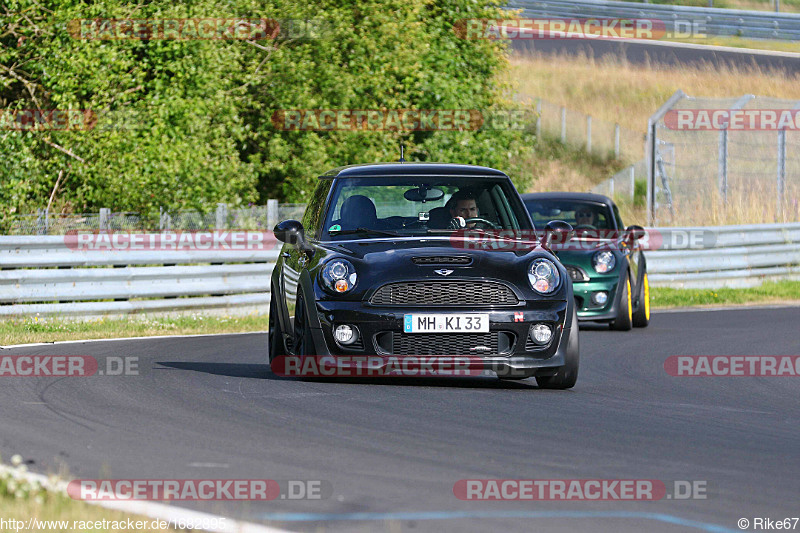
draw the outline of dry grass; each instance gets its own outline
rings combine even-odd
[[[541,97],[547,100],[610,122],[618,122],[621,126],[636,131],[645,131],[648,118],[679,88],[692,97],[735,97],[747,94],[800,100],[800,76],[789,76],[781,72],[771,72],[753,68],[743,69],[725,68],[717,69],[711,66],[675,69],[659,66],[633,65],[615,58],[559,57],[536,55],[516,56],[512,57],[509,79],[521,96]]]

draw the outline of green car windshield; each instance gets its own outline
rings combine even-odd
[[[545,225],[552,220],[560,220],[570,223],[576,231],[582,229],[591,230],[614,230],[615,226],[612,213],[607,205],[597,202],[574,200],[560,200],[536,199],[526,201],[525,205],[528,210],[535,225],[540,227]]]
[[[529,218],[516,191],[507,179],[454,177],[450,176],[343,178],[337,179],[327,212],[322,233],[322,240],[335,240],[439,234],[449,234],[459,228],[453,225],[454,217],[461,216],[467,224],[466,228],[482,230],[507,229],[531,229]]]

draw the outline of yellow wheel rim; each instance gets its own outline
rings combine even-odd
[[[633,321],[632,320],[632,309],[631,288],[630,281],[629,278],[626,282],[627,286],[627,300],[628,308],[629,320]]]
[[[649,290],[649,284],[647,275],[645,272],[643,281],[644,281],[644,300],[645,317],[649,322],[650,317],[650,313]]]

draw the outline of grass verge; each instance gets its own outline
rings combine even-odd
[[[73,320],[33,317],[0,321],[0,345],[5,345],[74,340],[166,335],[209,334],[263,331],[267,329],[268,319],[267,315],[223,316],[206,316],[197,314],[169,317],[138,317],[107,319]]]
[[[161,527],[168,525],[163,519],[154,524],[155,519],[108,509],[74,500],[61,493],[48,491],[37,483],[13,476],[9,473],[0,473],[0,517],[4,522],[0,527],[0,531],[18,532],[39,530],[57,532],[92,531],[177,531],[172,528]],[[17,471],[24,472],[25,465],[16,465]]]
[[[267,331],[269,317],[253,315],[234,317],[227,316],[219,317],[194,314],[175,317],[159,317],[120,319],[71,320],[30,318],[0,321],[0,345],[4,345],[75,340],[167,335],[212,334]],[[680,289],[657,287],[651,287],[651,307],[656,308],[672,308],[700,306],[736,305],[800,302],[800,281],[765,282],[761,287],[741,289]]]
[[[786,303],[796,303],[800,306],[800,281],[780,281],[778,282],[766,282],[758,287],[739,289],[726,288],[714,289],[681,289],[658,287],[651,287],[651,307],[656,308],[674,308],[698,306],[738,305],[755,304]]]

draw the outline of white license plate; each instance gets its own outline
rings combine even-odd
[[[489,314],[406,314],[404,317],[404,333],[427,333],[431,332],[450,333],[462,332],[463,333],[484,333],[489,331]]]

